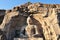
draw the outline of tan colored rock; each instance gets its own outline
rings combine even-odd
[[[29,2],[23,5],[14,7],[12,10],[6,10],[6,13],[5,11],[1,11],[0,9],[0,14],[1,18],[3,16],[5,17],[1,20],[2,22],[0,26],[0,29],[3,31],[4,35],[3,33],[4,37],[1,38],[7,37],[6,38],[7,40],[11,40],[15,38],[14,37],[18,36],[23,38],[26,37],[27,37],[27,40],[42,40],[40,39],[42,36],[43,39],[48,40],[57,40],[57,36],[60,35],[60,20],[59,22],[60,18],[60,4],[49,4],[37,3],[33,3],[33,4]],[[3,14],[2,15],[2,13],[3,13]],[[28,37],[29,37],[29,38],[28,39]],[[38,39],[38,37],[39,37],[39,38]]]
[[[45,21],[42,16],[42,17],[41,16],[39,17],[39,15],[36,15],[36,17],[33,17],[41,23],[42,26],[41,27],[43,28],[43,34],[44,34],[46,40],[51,40],[52,39],[52,40],[57,40],[57,38],[56,38],[56,34],[53,28],[49,22],[47,22],[48,20]],[[51,31],[53,33],[53,36],[50,34]],[[48,29],[51,28],[51,29]],[[52,36],[50,37],[50,36]],[[50,25],[50,26],[49,25]],[[52,38],[51,37],[52,37]]]
[[[4,28],[6,24],[8,24],[12,17],[18,15],[18,12],[12,12],[8,13],[8,11],[5,16],[1,25],[0,24],[0,29],[3,29]],[[14,14],[15,14],[15,15],[14,16]]]
[[[29,11],[32,12],[37,11],[37,8],[41,5],[38,3],[34,4],[32,4],[28,6]]]

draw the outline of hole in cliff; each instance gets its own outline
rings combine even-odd
[[[4,18],[4,15],[0,16],[0,24],[1,24]]]
[[[57,13],[57,17],[59,26],[60,26],[60,13]]]

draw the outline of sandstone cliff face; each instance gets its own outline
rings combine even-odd
[[[37,3],[33,3],[33,4],[29,2],[25,4],[20,6],[17,6],[10,10],[6,10],[6,13],[4,10],[3,15],[4,17],[2,19],[4,20],[1,20],[0,24],[1,22],[0,26],[0,29],[2,33],[1,34],[1,38],[0,36],[1,40],[16,40],[13,38],[19,37],[20,38],[27,38],[23,40],[59,40],[60,32],[60,5],[58,4],[47,4]],[[1,17],[2,17],[2,15],[0,16]],[[2,12],[2,11],[1,10],[1,12]],[[1,19],[2,18],[0,18],[0,19]],[[41,38],[43,39],[40,39]],[[23,39],[21,39],[21,40],[22,40]]]

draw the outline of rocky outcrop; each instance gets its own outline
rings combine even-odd
[[[2,15],[4,15],[4,17],[0,25],[0,29],[2,33],[1,36],[2,34],[1,38],[0,36],[1,40],[16,40],[14,38],[18,37],[21,38],[26,38],[26,40],[40,40],[41,37],[43,40],[59,40],[60,32],[60,5],[58,4],[47,4],[37,3],[33,3],[33,4],[29,2],[23,5],[17,6],[10,10],[5,10],[7,11],[3,13],[6,13]],[[2,11],[1,10],[1,12],[2,12]],[[1,15],[1,17],[2,17],[2,16]]]

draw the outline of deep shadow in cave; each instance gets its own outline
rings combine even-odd
[[[58,16],[57,16],[59,27],[60,25],[60,13],[57,13]]]
[[[3,22],[4,16],[3,14],[1,17],[0,15],[0,24]]]

